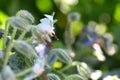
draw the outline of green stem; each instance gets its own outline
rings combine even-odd
[[[71,45],[72,47],[74,37],[71,35],[73,35],[71,29],[71,25],[68,21],[65,31],[65,42],[68,49],[71,50]]]
[[[72,65],[70,64],[68,65],[59,71],[61,71],[62,72],[72,67]]]
[[[13,46],[13,45],[14,44],[10,43],[6,51],[5,58],[3,66],[6,66],[8,62],[9,56],[9,50],[10,52]]]
[[[8,31],[8,24],[6,20],[5,27],[4,35],[3,42],[3,53],[5,51],[6,47],[6,43]]]
[[[62,80],[65,79],[66,75],[60,71],[55,70],[57,69],[52,69],[53,72],[61,77]]]
[[[20,38],[17,38],[22,40],[27,32],[28,31],[23,31],[23,33],[18,37]]]
[[[32,68],[29,68],[25,70],[17,74],[16,73],[16,77],[20,77],[23,76],[32,71]]]
[[[17,29],[14,29],[12,35],[10,43],[13,41],[17,31]]]
[[[60,70],[62,72],[67,70],[72,67],[76,66],[78,63],[79,62],[75,61],[70,64],[66,66]]]
[[[33,40],[35,38],[32,36],[25,41],[28,42],[29,42]]]

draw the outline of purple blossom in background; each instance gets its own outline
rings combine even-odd
[[[47,57],[51,49],[52,48],[50,48],[44,44],[39,44],[39,45],[35,47],[35,49],[39,57],[44,59],[45,58]],[[48,63],[50,64],[55,60],[56,56],[56,54],[53,54],[50,59]]]
[[[35,47],[35,49],[37,53],[40,58],[44,58],[46,55],[47,54],[48,54],[50,50],[49,46],[48,48],[45,44],[39,44],[39,45]]]

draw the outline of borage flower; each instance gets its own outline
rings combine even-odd
[[[45,58],[50,51],[51,49],[44,44],[39,44],[39,45],[35,47],[35,49],[37,53],[40,58]]]
[[[44,44],[39,44],[39,45],[35,47],[35,49],[40,59],[42,59],[47,60],[44,62],[47,62],[48,55],[49,55],[51,48],[49,47]],[[52,64],[50,63],[54,62],[55,58],[57,57],[56,54],[53,54],[48,62],[48,64]]]
[[[55,22],[56,22],[58,21],[53,19],[54,15],[55,14],[51,15],[46,15],[45,13],[45,17],[47,17],[40,20],[41,23],[37,25],[39,29],[42,33],[43,35],[46,34],[57,39],[58,39],[55,34],[54,29],[55,29],[54,26]]]

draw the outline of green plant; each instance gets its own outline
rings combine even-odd
[[[34,18],[32,15],[32,14],[25,10],[21,10],[16,13],[16,16],[10,17],[7,20],[5,26],[4,35],[2,39],[3,41],[3,46],[1,51],[0,49],[0,80],[87,80],[91,78],[92,72],[91,68],[86,64],[87,63],[72,60],[72,57],[75,57],[70,55],[71,51],[71,46],[73,42],[66,38],[66,43],[68,47],[68,50],[67,50],[60,48],[53,48],[51,37],[53,37],[58,40],[57,36],[55,35],[54,28],[54,24],[58,21],[53,19],[55,14],[54,13],[51,15],[45,15],[45,18],[41,19],[40,21],[41,23],[37,25],[34,24],[35,19]],[[69,74],[65,72],[68,71],[72,68],[73,70],[74,66],[76,68],[76,72],[75,73],[71,73]],[[68,33],[71,31],[68,29],[65,34],[68,35]],[[78,19],[73,18],[75,16],[71,17],[74,19],[73,21],[78,20]],[[57,67],[54,66],[56,62],[58,62]],[[64,65],[61,69],[61,64],[65,64]],[[72,21],[72,20],[69,20],[69,25]],[[70,33],[69,37],[70,39],[72,35]],[[100,76],[94,79],[98,79],[101,75],[101,72],[100,75]],[[27,33],[31,35],[27,36],[26,35]],[[117,79],[117,77],[114,78]],[[11,32],[9,31],[12,30]]]

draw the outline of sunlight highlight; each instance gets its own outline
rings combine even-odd
[[[101,70],[97,70],[91,73],[91,79],[94,80],[98,80],[102,75],[102,71]]]
[[[104,56],[102,51],[99,45],[95,43],[94,45],[93,43],[93,47],[95,50],[93,54],[96,56],[99,61],[105,61],[106,60],[105,56]]]

